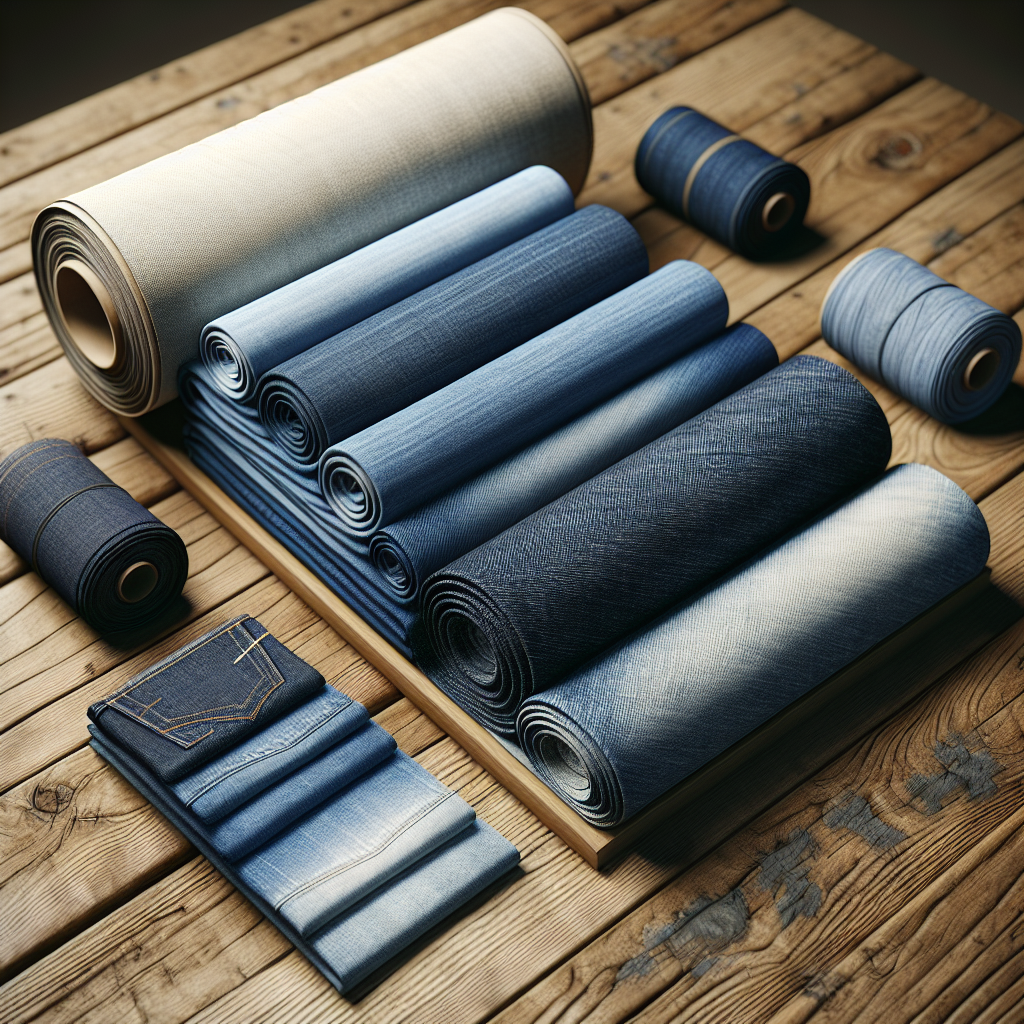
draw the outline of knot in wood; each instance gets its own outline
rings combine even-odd
[[[914,135],[908,132],[899,132],[890,136],[882,142],[873,161],[888,169],[899,170],[910,166],[923,151],[923,143]]]
[[[70,787],[62,783],[54,785],[37,785],[33,793],[32,802],[35,809],[47,814],[56,815],[60,813],[70,805],[75,791]]]

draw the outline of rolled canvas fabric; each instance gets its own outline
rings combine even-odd
[[[588,821],[603,827],[622,822],[803,694],[977,575],[983,569],[989,550],[988,528],[979,509],[958,487],[933,468],[905,464],[688,603],[641,630],[581,670],[524,704],[518,716],[519,739],[540,776]]]
[[[465,483],[374,534],[369,547],[373,563],[398,597],[410,599],[418,596],[420,585],[429,575],[545,505],[776,366],[779,358],[771,342],[757,329],[743,323],[637,383]]]
[[[50,205],[37,217],[32,236],[33,262],[44,307],[67,355],[93,396],[117,412],[136,416],[174,397],[178,368],[197,354],[201,328],[218,317],[522,169],[541,163],[557,170],[576,192],[583,184],[593,143],[588,95],[580,75],[560,38],[540,20],[522,10],[507,8],[486,15],[227,130]]]
[[[630,632],[883,471],[892,450],[887,419],[868,391],[848,372],[824,359],[802,356],[790,360],[434,574],[424,586],[422,628],[413,640],[417,659],[430,677],[462,706],[495,732],[512,734],[518,706]]]
[[[723,290],[711,273],[693,262],[675,261],[522,345],[330,449],[320,463],[321,491],[346,529],[363,537],[459,484],[652,371],[723,331],[728,317],[728,303]]]
[[[573,212],[574,196],[564,179],[551,168],[536,165],[392,233],[332,263],[216,319],[202,330],[199,353],[221,392],[241,402],[252,398],[261,375],[314,345],[422,289]]]
[[[648,254],[637,232],[620,214],[598,204],[583,209],[436,283],[265,373],[258,385],[258,406],[261,421],[289,459],[298,465],[314,465],[327,448],[431,393],[642,278],[648,272]]]

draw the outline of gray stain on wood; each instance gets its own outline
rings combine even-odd
[[[890,849],[907,838],[906,833],[878,818],[865,798],[852,792],[847,792],[839,803],[824,814],[823,819],[826,826],[834,830],[844,828],[854,832],[876,848]]]
[[[816,848],[815,841],[807,830],[803,828],[792,831],[787,840],[774,851],[761,855],[758,883],[763,890],[772,892],[784,929],[799,915],[810,917],[815,915],[821,907],[822,893],[818,885],[807,878]]]
[[[918,809],[929,816],[940,811],[947,797],[961,788],[965,790],[969,800],[978,800],[993,795],[998,789],[993,777],[1003,769],[977,736],[964,737],[952,732],[945,741],[936,741],[934,748],[935,757],[945,769],[932,775],[915,774],[907,781],[907,790]]]

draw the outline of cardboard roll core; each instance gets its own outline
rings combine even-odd
[[[83,356],[99,369],[108,370],[121,362],[123,351],[123,339],[117,311],[107,289],[99,278],[89,267],[79,260],[67,260],[56,267],[54,287],[61,318],[70,338]]]
[[[119,598],[126,603],[132,604],[140,602],[150,595],[156,586],[159,578],[159,572],[154,564],[145,560],[133,564],[123,571],[118,579],[117,586],[117,593]]]
[[[999,353],[993,348],[984,348],[977,352],[970,360],[964,372],[963,380],[967,390],[976,391],[984,389],[994,378],[998,371],[1001,361]]]
[[[762,209],[762,223],[765,230],[769,232],[775,232],[780,230],[788,223],[796,208],[796,201],[793,196],[787,193],[780,192],[773,195],[766,201]]]

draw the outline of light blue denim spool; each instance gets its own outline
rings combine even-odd
[[[645,627],[572,676],[524,703],[517,721],[519,738],[541,778],[587,820],[602,827],[621,823],[787,705],[982,571],[990,542],[984,517],[972,500],[942,474],[925,466],[905,465],[896,468],[851,499],[650,626]]]
[[[949,283],[904,254],[879,247],[861,254],[838,274],[824,300],[821,313],[821,332],[826,341],[860,369],[942,422],[955,425],[977,416],[992,406],[1009,384],[1021,356],[1021,331],[1012,318]]]
[[[536,165],[416,222],[214,320],[204,328],[199,345],[200,355],[219,389],[230,398],[246,402],[253,397],[259,376],[286,360],[420,290],[573,212],[575,199],[566,181],[553,169]]]

